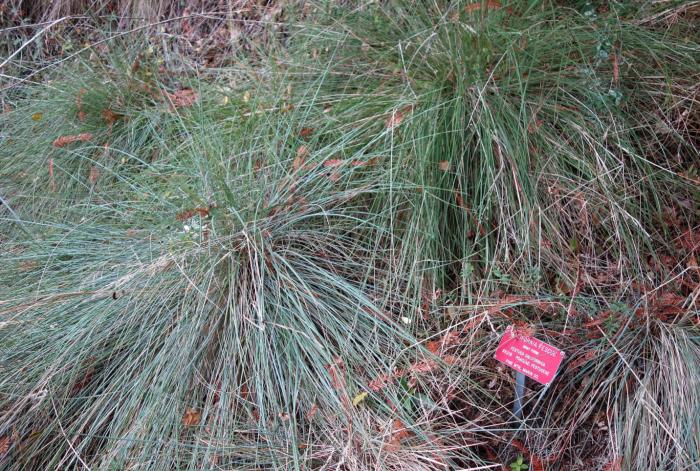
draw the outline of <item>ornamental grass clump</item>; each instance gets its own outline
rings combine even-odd
[[[215,70],[169,69],[169,51],[157,41],[112,41],[113,52],[100,58],[79,55],[50,71],[50,81],[11,89],[12,110],[3,114],[0,153],[0,251],[0,468],[5,469],[450,469],[498,467],[520,458],[534,468],[585,465],[605,469],[682,468],[698,461],[694,357],[698,355],[697,128],[693,127],[700,50],[696,34],[681,22],[667,29],[630,11],[560,8],[550,3],[428,2],[401,1],[363,5],[331,4],[304,9],[301,22],[284,24],[274,46]],[[514,421],[512,374],[492,358],[501,333],[513,325],[567,352],[558,376],[550,386],[528,385],[522,422]]]

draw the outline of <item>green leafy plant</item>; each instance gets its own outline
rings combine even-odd
[[[509,465],[510,469],[514,471],[524,471],[528,469],[528,464],[524,462],[524,457],[521,455],[519,455],[516,460]]]

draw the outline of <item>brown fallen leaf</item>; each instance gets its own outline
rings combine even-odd
[[[689,271],[693,271],[700,276],[700,266],[698,263],[697,259],[694,254],[691,254],[688,258],[687,265],[686,263],[687,268]]]
[[[438,165],[440,170],[446,172],[450,170],[450,162],[446,160],[442,160],[444,161],[440,161]]]
[[[430,360],[424,360],[415,363],[411,365],[408,369],[411,373],[426,373],[434,370],[438,365],[436,361]]]
[[[386,120],[386,129],[392,129],[396,127],[402,123],[404,119],[406,114],[412,112],[414,105],[408,105],[399,110],[394,110],[390,116]]]
[[[332,386],[340,396],[345,413],[349,418],[351,415],[351,410],[352,406],[347,391],[345,373],[346,375],[346,368],[343,360],[339,357],[335,357],[333,363],[325,365],[330,377]]]
[[[101,115],[104,120],[107,124],[107,125],[111,127],[116,121],[123,117],[123,115],[118,114],[113,111],[110,109],[106,109],[102,111]]]
[[[533,326],[524,321],[516,321],[513,325],[514,332],[517,337],[530,337],[534,335],[535,331]]]
[[[443,358],[443,362],[448,365],[455,365],[459,363],[460,362],[460,358],[455,355],[445,355]]]
[[[297,171],[302,168],[305,168],[305,160],[304,156],[306,152],[305,150],[297,150],[297,155],[294,159],[292,163],[292,170]]]
[[[535,118],[533,118],[533,122],[532,120],[528,125],[527,129],[529,133],[533,133],[540,129],[540,128],[543,124],[543,120]]]
[[[387,387],[390,382],[394,381],[397,377],[402,375],[403,371],[393,374],[385,374],[378,377],[372,380],[368,385],[371,390],[375,392],[378,392]]]
[[[333,168],[341,166],[345,163],[345,161],[340,159],[329,159],[325,161],[324,160],[323,166],[327,168]]]
[[[684,249],[690,251],[700,251],[700,229],[688,229],[681,234],[681,236],[674,241],[676,246]]]
[[[341,175],[340,173],[334,172],[328,176],[329,180],[333,182],[337,182],[341,179]]]
[[[183,17],[180,22],[180,26],[182,31],[183,36],[190,38],[194,36],[194,29],[190,23],[189,19],[191,15],[191,12],[189,8],[185,8],[183,11],[182,16]]]
[[[56,185],[54,175],[54,163],[53,158],[49,158],[48,163],[48,171],[50,179],[50,187],[52,192],[56,192]]]
[[[178,90],[172,93],[166,93],[166,97],[170,100],[172,107],[175,108],[190,107],[194,105],[198,99],[198,95],[196,91],[190,88],[183,88],[185,89]]]
[[[78,91],[78,92],[76,96],[76,102],[77,114],[79,121],[83,122],[86,118],[86,114],[82,107],[83,106],[83,102],[82,98],[83,96],[87,91],[86,89],[82,88]]]
[[[94,367],[90,367],[82,378],[74,384],[71,393],[73,396],[85,388],[92,380],[95,371]]]
[[[60,148],[75,142],[86,142],[90,141],[93,137],[91,133],[83,133],[75,135],[69,135],[61,136],[54,140],[53,145],[55,147]]]
[[[198,425],[201,419],[201,412],[196,409],[192,408],[188,408],[183,416],[182,420],[182,424],[186,426],[194,426]]]
[[[379,160],[376,156],[366,161],[358,160],[352,160],[351,165],[355,167],[364,166],[373,166],[377,164],[378,164]]]
[[[623,461],[621,456],[619,456],[614,458],[600,469],[603,471],[620,471],[622,468],[622,461]]]
[[[412,434],[410,430],[406,427],[400,419],[394,419],[393,424],[394,431],[393,434],[393,438],[397,438],[400,440],[408,437]]]
[[[193,217],[198,214],[200,217],[204,218],[208,216],[210,212],[208,208],[199,207],[197,208],[185,210],[181,212],[176,215],[176,220],[181,221],[185,221]]]
[[[333,363],[326,365],[326,367],[331,378],[331,383],[333,387],[336,391],[345,391],[345,387],[346,383],[345,378],[345,367],[344,363],[340,357],[336,357]]]
[[[572,370],[576,370],[586,363],[594,359],[596,355],[596,350],[590,350],[568,364],[567,369]]]
[[[306,418],[309,419],[313,418],[317,413],[318,412],[318,408],[317,404],[314,403],[306,414]]]
[[[296,155],[297,158],[304,159],[309,154],[309,150],[307,146],[303,145],[302,145],[297,148]]]
[[[92,185],[95,185],[100,174],[98,167],[94,165],[90,167],[89,180]]]
[[[686,298],[683,296],[670,292],[664,292],[659,295],[651,298],[648,308],[648,311],[656,318],[662,321],[667,322],[679,317],[686,313],[686,309],[683,308]],[[640,308],[634,313],[639,317],[644,318],[647,313],[644,308]]]
[[[5,436],[0,437],[0,458],[4,458],[8,451],[9,451],[10,443],[10,437],[7,435],[3,435]]]
[[[141,66],[140,58],[138,57],[136,57],[136,58],[132,64],[131,69],[131,74],[133,75],[137,73],[140,70]]]
[[[437,356],[438,352],[441,348],[441,341],[439,340],[435,340],[433,341],[429,341],[426,345],[426,349]]]
[[[309,127],[305,127],[300,130],[299,135],[302,138],[307,138],[314,134],[314,129]]]
[[[483,5],[481,1],[477,2],[471,3],[465,6],[465,12],[470,13],[481,10],[483,6],[485,10],[497,10],[502,8],[501,2],[494,0],[489,0]]]
[[[392,430],[391,435],[386,445],[387,451],[398,451],[401,446],[401,440],[410,437],[412,434],[410,430],[406,427],[400,419],[394,419],[391,424]]]

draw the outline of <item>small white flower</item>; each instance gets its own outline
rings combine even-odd
[[[407,317],[403,316],[399,319],[405,324],[409,324],[411,323],[411,319]]]
[[[190,231],[190,229],[191,229],[189,225],[184,225],[183,228],[186,233]]]

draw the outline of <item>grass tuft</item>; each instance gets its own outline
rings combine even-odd
[[[532,468],[689,469],[699,462],[697,431],[698,272],[698,36],[686,23],[692,9],[679,4],[630,10],[628,5],[565,7],[546,2],[398,2],[357,5],[331,3],[288,12],[290,20],[259,48],[204,69],[157,34],[144,39],[125,32],[100,43],[102,55],[78,52],[42,70],[35,83],[14,81],[3,97],[9,108],[0,117],[0,346],[0,469],[446,469],[486,469],[526,461]],[[512,374],[492,356],[506,326],[517,325],[566,352],[567,358],[552,386],[528,385],[523,422],[512,417]]]

